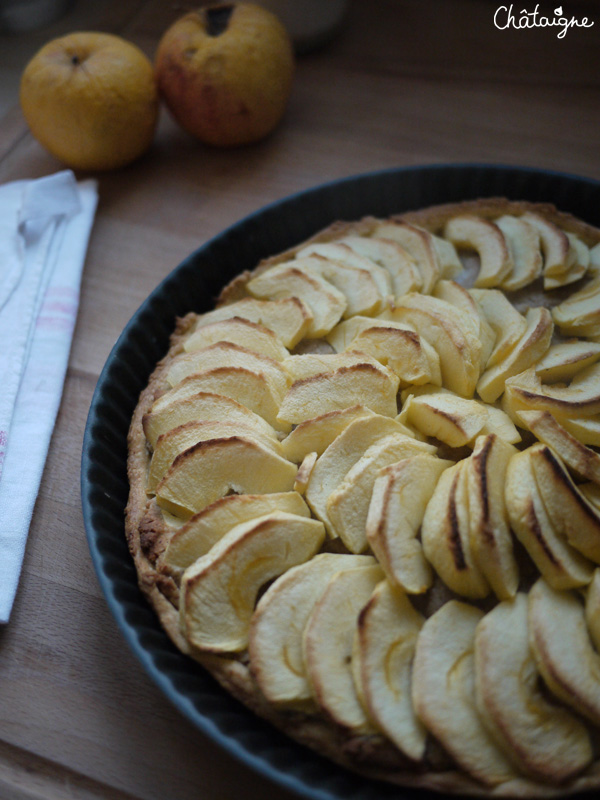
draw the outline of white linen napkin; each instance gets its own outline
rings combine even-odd
[[[18,583],[32,514],[60,401],[78,307],[81,274],[97,203],[97,185],[92,179],[78,183],[70,170],[35,180],[18,181],[0,186],[0,623],[8,622]]]

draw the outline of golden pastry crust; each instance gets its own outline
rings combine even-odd
[[[129,548],[134,560],[140,586],[174,644],[209,670],[224,688],[249,708],[297,741],[325,755],[333,761],[360,774],[405,786],[476,796],[494,795],[510,797],[552,797],[600,787],[600,763],[598,759],[581,774],[563,786],[554,786],[524,777],[512,780],[493,788],[484,786],[457,767],[440,745],[430,737],[426,754],[421,763],[412,762],[380,734],[354,734],[343,729],[316,708],[300,711],[278,708],[267,701],[254,678],[247,651],[224,656],[197,651],[180,631],[178,606],[179,598],[178,577],[162,565],[162,556],[176,529],[165,517],[155,498],[146,494],[146,482],[151,457],[142,422],[157,398],[170,388],[165,376],[173,360],[183,352],[183,343],[196,324],[198,315],[190,313],[177,321],[168,352],[157,365],[140,397],[132,419],[128,439],[128,469],[130,493],[126,511],[125,529]],[[447,221],[461,214],[476,214],[479,218],[492,220],[507,214],[518,216],[526,212],[533,212],[579,238],[590,248],[600,242],[600,231],[551,205],[509,201],[501,197],[446,205],[396,215],[390,220],[417,225],[436,235],[441,234]],[[222,291],[217,304],[218,308],[249,296],[247,286],[249,281],[274,266],[289,260],[309,244],[332,242],[348,236],[369,236],[381,221],[372,216],[355,222],[337,222],[300,244],[261,262],[256,268],[234,278]],[[521,297],[539,299],[543,294],[536,285],[533,292],[524,291]],[[558,291],[560,298],[571,291],[567,287]]]

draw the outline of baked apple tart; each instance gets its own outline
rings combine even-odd
[[[229,692],[290,736],[354,771],[402,785],[477,795],[549,797],[600,787],[600,396],[600,231],[553,207],[496,198],[424,209],[390,218],[340,222],[232,280],[210,312],[179,318],[168,350],[142,393],[128,435],[130,492],[125,525],[141,586],[175,645],[208,669]]]

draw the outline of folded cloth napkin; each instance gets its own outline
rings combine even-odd
[[[72,172],[64,171],[38,180],[18,181],[0,186],[0,365],[0,623],[8,622],[17,587],[33,510],[60,401],[78,306],[81,274],[97,203],[96,181],[77,182]]]

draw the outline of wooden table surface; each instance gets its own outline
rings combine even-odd
[[[100,200],[84,273],[79,314],[62,402],[31,527],[22,577],[10,624],[0,631],[0,799],[85,798],[156,800],[223,800],[243,793],[247,800],[266,797],[289,800],[291,795],[255,775],[217,748],[175,710],[141,669],[121,635],[101,595],[86,544],[79,495],[80,454],[86,416],[99,373],[119,333],[148,293],[192,250],[245,215],[284,196],[331,179],[388,167],[439,162],[506,163],[548,168],[600,179],[600,73],[597,56],[600,39],[600,8],[596,3],[569,1],[564,13],[590,16],[594,27],[570,30],[561,41],[555,29],[497,30],[492,22],[497,3],[484,0],[354,0],[344,30],[328,46],[299,58],[289,113],[273,136],[256,146],[225,152],[205,148],[178,129],[164,110],[152,150],[132,167],[98,176]],[[18,83],[23,67],[40,45],[54,36],[80,28],[116,32],[137,43],[152,57],[161,32],[180,14],[183,6],[164,0],[80,0],[57,24],[34,32],[0,36],[0,181],[39,177],[62,168],[31,138],[18,106]]]

